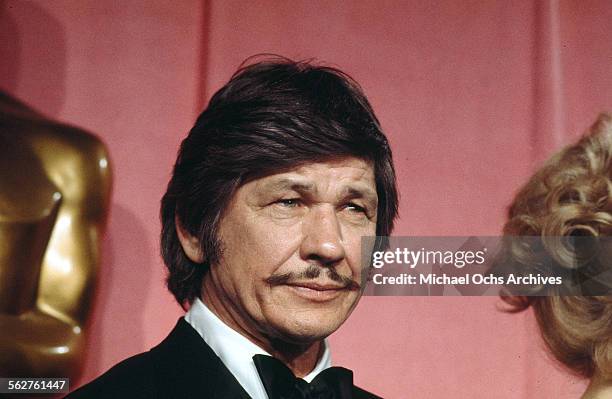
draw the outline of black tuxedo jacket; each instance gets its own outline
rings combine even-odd
[[[129,398],[134,399],[143,398],[157,398],[161,399],[180,398],[209,399],[251,399],[230,372],[197,332],[185,321],[182,317],[167,338],[149,351],[129,358],[116,365],[100,377],[70,394],[65,398],[74,399]],[[379,397],[354,386],[353,399],[380,399]]]

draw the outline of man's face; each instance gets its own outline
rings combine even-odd
[[[222,304],[231,319],[226,322],[247,335],[297,344],[313,342],[329,335],[344,322],[356,304],[361,294],[363,270],[360,259],[361,236],[376,235],[377,199],[373,168],[368,162],[354,157],[345,157],[323,162],[309,163],[291,170],[250,181],[239,188],[228,206],[220,223],[219,235],[223,248],[220,262],[212,266],[205,278],[203,293],[205,300]]]

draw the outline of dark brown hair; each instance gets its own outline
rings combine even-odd
[[[297,62],[284,58],[274,57],[243,67],[236,72],[228,83],[216,92],[181,145],[173,173],[161,205],[161,253],[169,272],[167,280],[168,288],[184,308],[200,295],[202,280],[210,265],[218,261],[221,249],[217,234],[220,218],[237,188],[250,179],[307,163],[343,156],[353,156],[369,161],[373,165],[379,201],[378,208],[377,235],[390,235],[397,212],[398,200],[391,150],[368,101],[357,83],[340,70],[303,61]],[[177,237],[175,216],[184,229],[199,240],[205,260],[202,264],[194,264],[185,254]]]

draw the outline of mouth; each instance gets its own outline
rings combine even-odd
[[[306,282],[291,282],[284,285],[302,298],[317,302],[323,302],[330,301],[337,298],[349,289],[345,286],[328,283]]]

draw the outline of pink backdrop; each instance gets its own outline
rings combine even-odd
[[[109,146],[116,177],[109,229],[106,239],[95,312],[89,332],[91,343],[81,383],[88,381],[124,357],[150,348],[165,336],[182,312],[163,287],[163,267],[158,254],[158,203],[167,182],[178,144],[208,97],[225,82],[244,58],[255,53],[274,52],[297,58],[315,57],[343,68],[362,84],[392,142],[402,197],[397,235],[492,235],[499,232],[505,209],[517,187],[551,151],[583,132],[601,110],[612,110],[612,29],[612,6],[606,1],[381,1],[343,2],[309,1],[114,1],[80,0],[32,1],[0,0],[0,86],[55,118],[79,125],[99,135]],[[351,318],[331,339],[335,363],[353,368],[359,384],[389,398],[578,398],[585,384],[556,367],[542,350],[531,314],[509,315],[499,312],[497,298],[458,298],[388,297],[364,299]]]

